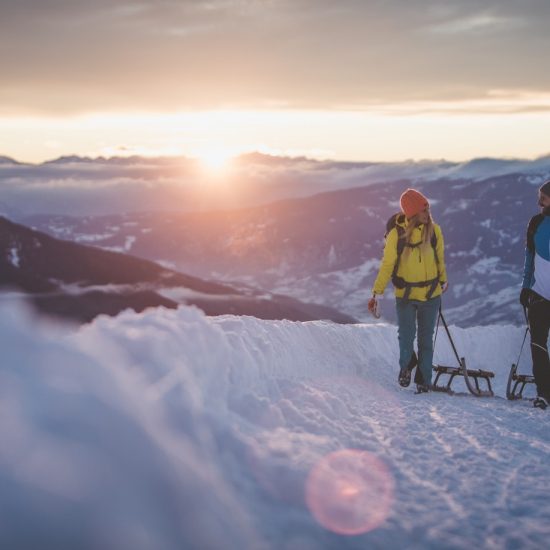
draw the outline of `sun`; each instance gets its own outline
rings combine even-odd
[[[197,152],[196,157],[205,169],[212,172],[220,172],[225,170],[234,156],[234,153],[225,149],[219,148],[209,148]]]

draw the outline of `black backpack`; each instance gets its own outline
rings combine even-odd
[[[431,280],[415,283],[407,282],[401,277],[397,275],[401,256],[405,247],[414,248],[418,247],[421,243],[410,244],[406,241],[405,230],[402,226],[405,220],[405,215],[402,213],[396,213],[389,218],[386,224],[386,229],[385,238],[394,227],[397,231],[398,238],[397,243],[397,257],[392,274],[392,282],[395,287],[399,289],[406,288],[404,298],[408,299],[410,292],[413,287],[429,287],[426,298],[430,298],[436,289],[439,282],[439,276]],[[437,237],[434,230],[430,243],[434,251],[436,262],[439,263],[437,252]]]
[[[526,247],[530,252],[534,252],[535,248],[534,237],[539,225],[541,224],[545,216],[541,212],[531,218],[528,225],[526,237]]]

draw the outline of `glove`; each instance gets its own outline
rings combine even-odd
[[[520,303],[524,308],[528,308],[530,303],[531,293],[532,293],[531,289],[527,288],[522,288],[519,299]]]
[[[442,293],[444,293],[448,290],[449,284],[448,282],[442,282],[444,283],[440,283],[442,291]]]
[[[371,299],[369,300],[368,305],[368,311],[376,318],[380,318],[379,303],[376,295],[373,295]]]

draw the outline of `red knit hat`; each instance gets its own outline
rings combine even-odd
[[[417,190],[409,188],[400,196],[400,205],[403,212],[408,219],[409,219],[426,209],[429,205],[428,199]]]

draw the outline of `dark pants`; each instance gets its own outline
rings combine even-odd
[[[550,301],[536,295],[531,301],[528,311],[528,316],[531,338],[531,349],[533,365],[533,373],[535,380],[538,395],[550,400],[550,362],[547,344],[550,328]]]
[[[422,379],[415,375],[415,382],[420,383],[431,384],[433,352],[433,337],[442,297],[438,296],[426,301],[411,300],[400,298],[396,298],[396,306],[398,325],[398,336],[400,352],[400,366],[401,370],[405,369],[408,365],[414,352],[414,341],[418,327],[418,364],[417,373],[422,374]]]

